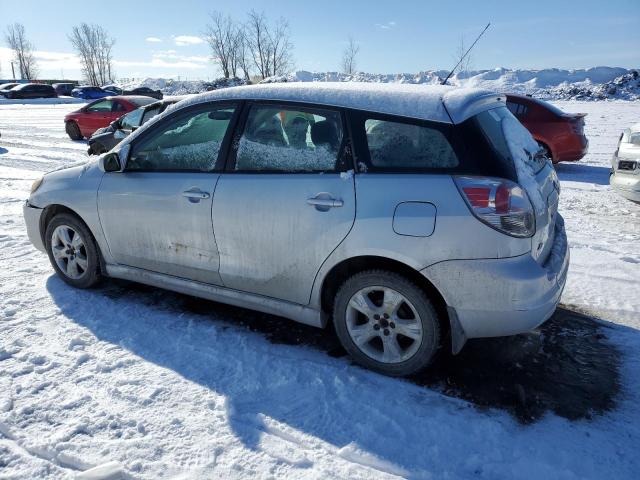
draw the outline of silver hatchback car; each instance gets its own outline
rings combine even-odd
[[[102,276],[121,278],[278,315],[319,327],[332,323],[345,348],[357,363],[389,375],[409,375],[427,366],[440,346],[459,352],[467,339],[517,334],[531,330],[553,315],[565,283],[569,254],[562,218],[558,214],[559,184],[550,161],[538,152],[537,144],[506,108],[504,96],[487,91],[439,86],[319,83],[315,84],[277,84],[230,88],[188,98],[144,125],[113,150],[84,165],[50,173],[35,183],[23,211],[31,243],[48,254],[54,269],[68,284],[82,288],[94,286]]]

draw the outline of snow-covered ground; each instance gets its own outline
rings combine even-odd
[[[500,408],[477,409],[472,403],[408,381],[381,377],[309,346],[272,344],[265,335],[242,326],[242,317],[259,323],[265,316],[197,300],[198,309],[184,308],[188,298],[121,282],[107,282],[99,289],[88,291],[73,290],[55,276],[45,255],[33,249],[27,239],[20,210],[32,181],[43,172],[86,159],[86,143],[68,140],[61,120],[73,105],[0,105],[0,423],[0,478],[182,478],[309,478],[442,478],[533,479],[636,478],[640,467],[640,294],[640,207],[616,195],[608,186],[609,161],[621,130],[640,119],[639,102],[557,102],[566,111],[588,113],[586,127],[591,152],[582,161],[557,167],[562,183],[561,205],[572,250],[572,262],[562,302],[602,318],[601,335],[621,352],[620,387],[611,410],[573,421],[550,412],[527,425]]]

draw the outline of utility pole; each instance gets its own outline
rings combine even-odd
[[[11,66],[13,79],[14,80],[16,79],[15,75],[14,62],[11,62]]]

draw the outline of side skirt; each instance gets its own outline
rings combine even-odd
[[[106,265],[106,273],[110,277],[133,281],[206,299],[284,317],[301,323],[320,328],[324,328],[327,322],[318,310],[305,306],[272,298],[194,281],[137,268],[118,265]]]

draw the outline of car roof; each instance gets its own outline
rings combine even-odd
[[[196,95],[179,103],[178,108],[190,105],[219,100],[268,100],[294,102],[358,109],[373,112],[448,123],[460,123],[476,113],[497,106],[504,105],[504,95],[478,88],[460,88],[438,85],[390,84],[355,82],[290,82],[233,87],[220,89]]]

